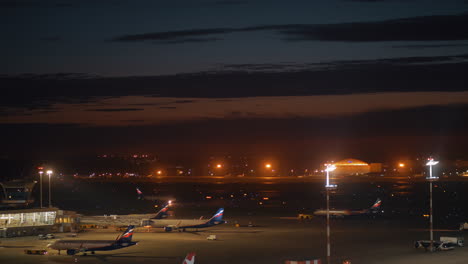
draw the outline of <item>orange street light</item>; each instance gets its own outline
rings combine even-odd
[[[269,168],[267,169],[271,168],[271,164],[267,163],[266,165],[265,163],[265,168]]]
[[[216,168],[222,168],[222,164],[218,164],[217,163]]]

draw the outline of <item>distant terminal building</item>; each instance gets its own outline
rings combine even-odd
[[[333,163],[336,167],[336,169],[333,173],[337,175],[343,175],[341,176],[352,175],[358,175],[371,173],[378,173],[382,171],[382,164],[380,163],[372,163],[370,164],[358,159],[349,158]]]
[[[36,209],[8,210],[0,211],[0,237],[8,237],[23,236],[43,234],[53,232],[68,232],[77,230],[79,217],[75,212],[59,210],[58,208],[40,208]]]
[[[363,161],[356,159],[349,158],[349,159],[340,160],[340,161],[333,163],[336,167],[336,169],[333,173],[337,175],[346,175],[361,174],[365,174],[370,172],[370,168],[369,164]]]

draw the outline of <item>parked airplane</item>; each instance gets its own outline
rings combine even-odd
[[[224,208],[220,208],[213,216],[213,217],[207,220],[199,219],[189,220],[191,219],[150,219],[147,224],[153,227],[158,228],[164,228],[165,231],[168,232],[175,230],[184,231],[187,229],[196,229],[210,227],[226,223],[226,221],[222,220],[224,211]]]
[[[59,255],[61,250],[66,250],[67,255],[74,255],[78,253],[83,252],[85,256],[88,250],[93,254],[95,254],[95,251],[107,251],[119,249],[135,245],[138,243],[136,242],[132,242],[132,238],[134,231],[134,225],[129,225],[126,231],[115,240],[58,240],[51,244],[46,247],[58,250]]]
[[[177,200],[173,197],[166,196],[152,195],[145,195],[137,186],[136,190],[138,197],[137,195],[137,199],[142,200],[156,201],[159,200],[170,200],[174,201]]]
[[[182,264],[194,264],[195,262],[195,253],[188,253]]]
[[[330,208],[329,213],[331,217],[344,217],[351,216],[370,215],[374,215],[379,214],[384,212],[380,209],[382,202],[379,198],[378,198],[374,204],[368,209],[356,210],[331,209]],[[314,216],[326,216],[327,214],[327,210],[321,209],[314,211]]]
[[[168,212],[170,205],[171,207],[172,202],[170,199],[167,204],[159,211],[157,213],[155,216],[150,219],[162,219],[167,217],[168,216]]]
[[[169,208],[173,202],[169,201],[167,204],[162,207],[162,209],[155,214],[138,214],[122,215],[86,216],[82,216],[80,220],[80,224],[95,225],[101,225],[105,226],[108,225],[123,226],[124,228],[129,225],[142,226],[148,226],[149,224],[147,223],[149,219],[162,219],[167,217]]]

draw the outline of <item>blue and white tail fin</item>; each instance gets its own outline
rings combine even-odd
[[[188,253],[182,264],[194,264],[195,262],[195,253]]]
[[[376,210],[380,209],[382,202],[380,198],[377,198],[376,202],[374,203],[370,209],[371,210]]]
[[[158,212],[154,217],[150,218],[153,219],[162,219],[167,217],[168,215],[168,211],[171,204],[171,201],[170,201],[159,211]]]
[[[223,223],[225,222],[223,220],[224,208],[220,208],[213,216],[213,217],[207,222],[216,224]]]
[[[134,231],[135,226],[133,225],[129,225],[125,232],[116,240],[119,242],[131,242]]]

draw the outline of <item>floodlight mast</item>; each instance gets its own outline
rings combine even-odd
[[[434,161],[434,159],[433,158],[429,158],[427,163],[426,164],[428,167],[429,165],[429,172],[430,174],[428,179],[436,179],[439,177],[434,177],[432,171],[432,166],[436,165],[440,162],[438,161]]]
[[[53,207],[52,206],[51,201],[51,174],[54,172],[51,170],[47,170],[47,172],[46,172],[48,176],[49,180],[49,208]]]
[[[428,158],[428,163],[427,161],[426,166],[429,166],[429,175],[430,176],[425,179],[429,180],[430,194],[430,252],[434,251],[433,234],[433,185],[433,181],[438,179],[438,177],[437,176],[433,176],[432,167],[432,166],[436,165],[440,162],[438,161],[434,161],[434,159],[432,158]]]
[[[332,164],[325,164],[326,168],[325,170],[326,172],[326,186],[324,187],[329,188],[334,188],[338,186],[335,185],[330,185],[329,178],[329,172],[334,171],[336,168],[336,166]]]
[[[44,172],[41,170],[39,171],[40,179],[40,208],[43,208],[43,203],[42,198],[43,200],[42,189],[42,176]]]
[[[325,164],[326,168],[325,170],[326,172],[326,186],[325,184],[326,192],[327,213],[327,264],[331,263],[330,259],[331,257],[331,252],[330,231],[330,212],[329,207],[330,209],[329,202],[329,191],[331,188],[335,188],[338,186],[336,185],[330,185],[329,178],[329,174],[330,172],[335,170],[336,166],[332,164]]]

